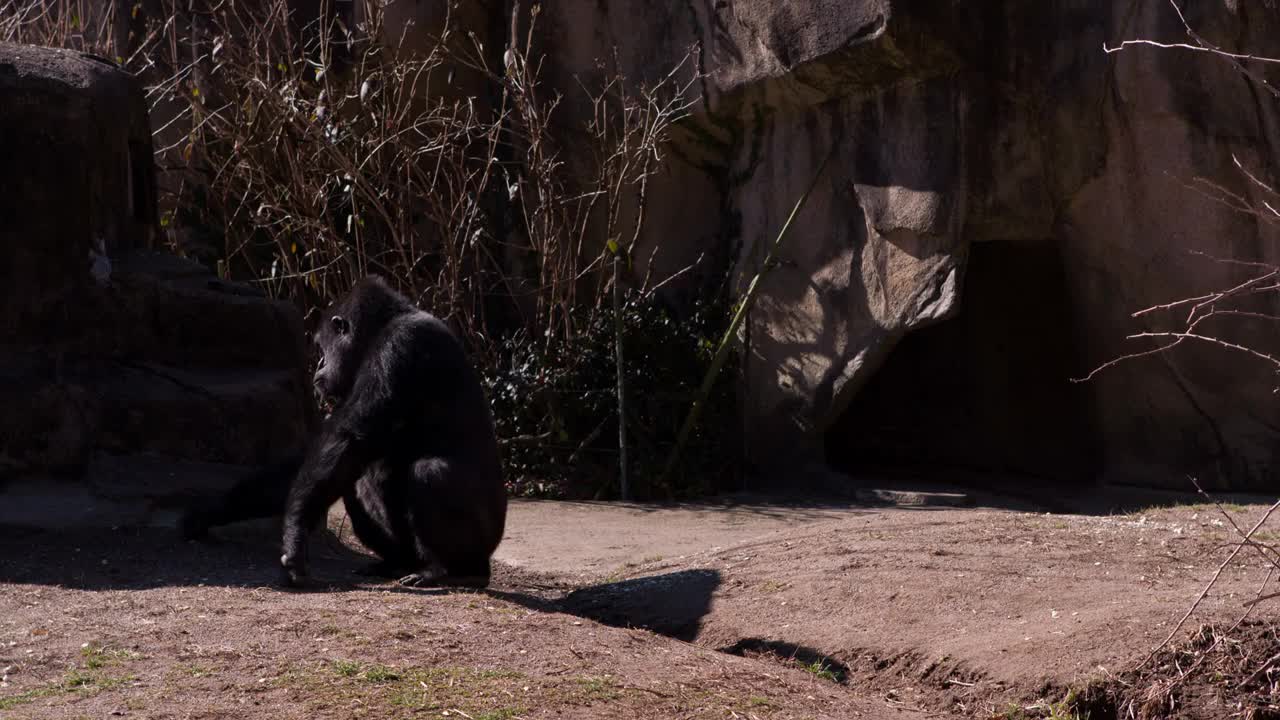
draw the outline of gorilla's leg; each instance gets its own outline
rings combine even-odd
[[[344,505],[355,535],[363,545],[374,552],[381,560],[358,570],[358,574],[381,577],[398,578],[418,566],[407,535],[399,527],[405,523],[396,521],[388,506],[388,500],[394,500],[395,486],[394,470],[384,462],[373,464],[352,489],[344,495]]]
[[[195,539],[204,537],[211,528],[246,520],[277,516],[283,513],[290,487],[302,462],[302,455],[298,452],[258,472],[253,473],[240,480],[227,493],[212,499],[204,499],[190,506],[179,520],[179,531],[184,539]]]
[[[489,559],[484,537],[490,524],[474,498],[474,488],[468,487],[465,474],[457,464],[443,458],[431,458],[418,461],[412,466],[405,489],[408,495],[407,518],[420,569],[400,579],[400,584],[420,587],[441,585],[485,588],[489,582]]]

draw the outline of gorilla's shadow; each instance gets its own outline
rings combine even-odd
[[[361,576],[355,572],[375,559],[347,545],[331,529],[314,534],[311,545],[312,585],[295,591],[281,588],[279,522],[254,521],[214,531],[206,540],[184,542],[173,529],[138,529],[76,528],[57,530],[26,530],[0,526],[0,584],[49,586],[75,590],[139,590],[191,586],[276,588],[284,592],[340,593],[372,590],[430,596],[455,593],[482,594],[536,611],[565,613],[616,627],[642,628],[683,640],[693,640],[722,580],[718,570],[691,569],[581,587],[556,576],[539,577],[495,562],[494,582],[488,589],[407,588],[385,579]]]
[[[544,612],[563,612],[614,627],[643,629],[684,641],[692,641],[697,637],[703,618],[710,612],[712,599],[722,580],[721,572],[711,569],[689,569],[577,588],[558,598],[545,598],[529,594],[499,589],[486,590],[488,595]]]

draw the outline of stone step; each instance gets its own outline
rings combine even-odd
[[[89,386],[97,396],[98,448],[110,453],[150,452],[187,460],[248,465],[260,464],[304,441],[309,395],[299,374],[284,370],[244,370],[196,371],[152,364],[123,365],[111,377],[101,377]]]
[[[263,463],[303,441],[314,416],[308,379],[294,371],[245,368],[195,370],[97,357],[50,357],[38,352],[0,354],[0,422],[0,477],[28,474],[80,474],[95,452],[126,453],[151,452],[187,460],[252,465]]]
[[[156,527],[175,528],[180,512],[191,502],[224,490],[254,468],[225,464],[196,462],[150,453],[119,455],[100,453],[94,457],[81,481],[60,481],[37,477],[16,480],[0,488],[0,528],[49,530],[94,527]]]
[[[236,481],[257,467],[195,461],[146,452],[121,455],[98,453],[93,459],[86,474],[87,484],[93,494],[108,501],[129,503],[146,502],[160,508],[181,508],[192,501],[225,491]]]
[[[300,315],[287,302],[270,299],[261,291],[250,286],[224,281],[196,262],[170,255],[136,252],[113,262],[110,301],[95,311],[104,317],[89,332],[94,343],[111,355],[140,358],[164,364],[197,367],[245,366],[263,368],[303,368],[308,360]]]
[[[890,489],[884,488],[860,488],[855,490],[855,496],[858,501],[870,504],[885,504],[903,507],[961,507],[973,504],[973,498],[966,493]]]

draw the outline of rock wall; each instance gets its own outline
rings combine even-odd
[[[745,442],[762,477],[789,484],[806,468],[828,461],[854,472],[873,462],[914,462],[1088,482],[1099,480],[1184,487],[1189,473],[1216,487],[1270,489],[1280,427],[1269,366],[1222,349],[1194,346],[1116,366],[1083,385],[1069,382],[1110,359],[1146,347],[1124,337],[1168,324],[1165,316],[1131,317],[1140,308],[1235,285],[1252,270],[1193,254],[1264,263],[1276,262],[1276,228],[1206,197],[1189,186],[1202,177],[1256,201],[1264,192],[1235,169],[1233,157],[1270,183],[1277,161],[1275,68],[1250,63],[1251,76],[1209,54],[1135,46],[1110,55],[1102,48],[1137,38],[1186,43],[1188,34],[1171,3],[1058,0],[972,4],[895,0],[695,0],[667,3],[562,1],[542,4],[537,39],[545,85],[564,92],[563,123],[584,117],[578,86],[618,70],[634,85],[660,79],[698,45],[695,111],[649,189],[646,232],[636,256],[642,264],[659,245],[657,278],[684,267],[705,250],[729,259],[742,288],[759,268],[766,247],[825,157],[833,158],[787,241],[780,266],[770,272],[746,329]],[[1268,4],[1224,2],[1186,3],[1186,22],[1210,41],[1241,52],[1280,56],[1280,12]],[[458,37],[478,38],[498,67],[513,3],[475,0],[457,7]],[[397,0],[388,33],[426,44],[422,31],[441,25],[441,5]],[[1263,351],[1280,350],[1273,322],[1241,320],[1221,330]],[[1254,309],[1273,314],[1274,296],[1265,294]],[[590,162],[570,144],[565,161]],[[453,89],[465,95],[472,77]]]
[[[851,469],[870,459],[993,469],[1090,482],[1096,479],[1184,487],[1188,473],[1216,487],[1268,488],[1278,447],[1274,375],[1266,364],[1220,349],[1193,346],[1119,366],[1082,385],[1068,382],[1113,357],[1147,347],[1123,339],[1167,319],[1130,317],[1137,309],[1238,284],[1252,269],[1199,257],[1193,251],[1250,262],[1277,262],[1275,227],[1210,199],[1188,187],[1200,176],[1255,200],[1263,193],[1232,166],[1232,155],[1269,181],[1277,164],[1277,97],[1259,79],[1275,71],[1256,65],[1254,78],[1207,54],[1134,47],[1109,55],[1102,48],[1131,38],[1187,42],[1183,25],[1169,4],[1086,1],[970,5],[889,0],[856,2],[732,0],[665,4],[561,2],[545,6],[557,43],[547,46],[554,81],[596,73],[594,60],[613,57],[636,83],[660,77],[696,42],[705,75],[694,120],[649,203],[649,242],[676,243],[660,262],[677,269],[709,244],[729,240],[744,284],[826,153],[835,157],[786,244],[782,265],[769,274],[747,330],[746,442],[763,472],[787,480],[824,455]],[[1277,9],[1229,2],[1188,7],[1186,21],[1210,41],[1243,52],[1280,55]],[[1224,330],[1264,351],[1277,345],[1274,323],[1258,322]],[[1273,312],[1270,295],[1257,308]]]

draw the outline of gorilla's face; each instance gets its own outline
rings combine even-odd
[[[319,352],[319,358],[313,379],[313,383],[317,399],[321,405],[340,403],[350,391],[356,369],[355,364],[353,341],[350,324],[340,315],[334,314],[328,322],[323,322],[313,336]]]

